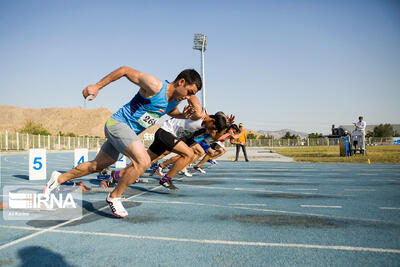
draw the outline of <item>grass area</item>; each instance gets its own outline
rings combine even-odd
[[[290,147],[278,148],[274,147],[273,150],[280,154],[285,156],[292,157],[295,161],[302,162],[338,162],[361,163],[367,163],[369,158],[371,163],[400,163],[400,145],[390,145],[386,146],[367,146],[367,156],[363,156],[359,154],[351,157],[339,157],[339,146],[326,146],[304,147]]]

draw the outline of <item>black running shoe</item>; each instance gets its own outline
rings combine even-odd
[[[112,171],[109,179],[107,180],[109,181],[103,181],[105,182],[101,184],[105,185],[105,187],[110,188],[114,187],[114,186],[117,182],[117,178],[116,180],[115,175],[116,171]]]
[[[171,178],[165,177],[164,177],[160,179],[159,184],[163,186],[169,190],[173,190],[177,191],[178,189],[177,187],[173,185]]]

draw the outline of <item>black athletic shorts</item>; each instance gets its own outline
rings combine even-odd
[[[214,151],[215,149],[218,144],[215,142],[216,143],[212,143],[210,146]]]
[[[182,137],[180,140],[184,142],[187,146],[191,147],[192,145],[196,143],[196,142],[193,137]]]
[[[155,134],[153,143],[150,145],[149,150],[159,156],[160,155],[164,153],[166,151],[172,151],[175,146],[177,145],[180,140],[172,134],[168,132],[161,128],[159,128],[156,132]]]

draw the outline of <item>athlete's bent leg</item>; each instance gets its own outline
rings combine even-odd
[[[161,167],[163,168],[169,165],[170,164],[172,164],[176,162],[181,156],[179,154],[175,156],[174,156],[167,160],[161,163],[160,166]]]
[[[201,156],[205,154],[205,153],[204,149],[200,146],[201,145],[197,143],[191,146],[191,147],[194,153],[194,157],[192,161],[192,163],[195,163]]]
[[[72,179],[73,179],[88,175],[102,170],[113,164],[113,163],[117,161],[114,159],[106,153],[101,150],[93,161],[84,162],[80,164],[73,169],[60,175],[58,178],[58,183],[61,184]]]
[[[192,159],[194,155],[194,154],[191,148],[187,146],[184,142],[180,141],[180,143],[179,141],[175,147],[174,147],[172,152],[176,153],[180,155],[180,158],[176,160],[176,161],[172,167],[169,171],[167,175],[167,177],[172,178],[176,175],[176,173],[182,170]]]
[[[151,161],[150,157],[145,148],[141,140],[137,140],[127,147],[124,153],[132,162],[129,166],[125,168],[124,172],[119,181],[115,189],[110,194],[110,198],[119,198],[126,189],[129,186],[135,182],[139,176],[143,174],[150,165]]]

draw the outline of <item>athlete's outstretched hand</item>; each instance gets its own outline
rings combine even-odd
[[[235,116],[231,114],[230,116],[227,116],[227,123],[228,125],[232,125],[234,123],[235,117]]]
[[[94,99],[97,95],[99,91],[100,90],[98,85],[97,84],[93,84],[88,86],[82,91],[83,96],[85,99],[89,96],[91,96],[88,100],[90,101]]]
[[[188,106],[185,106],[182,113],[184,114],[184,116],[186,119],[191,117],[192,115],[195,111],[195,109],[190,105],[186,105]]]

